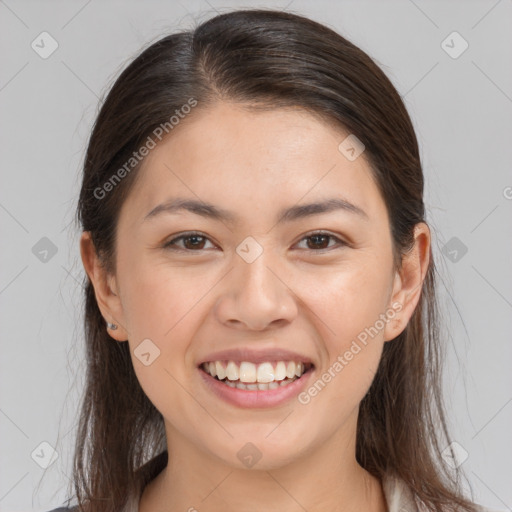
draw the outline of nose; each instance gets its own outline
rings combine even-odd
[[[232,328],[259,331],[284,326],[295,318],[298,310],[294,293],[286,282],[286,277],[275,260],[267,257],[265,250],[254,262],[248,263],[236,255],[234,262],[235,267],[226,277],[222,291],[215,305],[215,314],[221,323]]]

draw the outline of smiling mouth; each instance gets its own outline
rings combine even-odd
[[[206,373],[218,381],[230,387],[244,390],[253,391],[259,390],[262,391],[275,389],[286,386],[290,384],[312,370],[314,366],[310,363],[287,361],[265,362],[257,365],[251,362],[244,361],[240,362],[228,361],[212,361],[202,363],[199,368]]]

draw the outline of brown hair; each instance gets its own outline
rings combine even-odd
[[[414,225],[425,220],[423,197],[424,183],[416,135],[404,104],[389,79],[367,54],[331,29],[304,17],[275,10],[239,10],[211,18],[190,31],[171,34],[148,47],[120,74],[103,103],[93,129],[86,154],[77,217],[84,231],[90,231],[97,252],[108,271],[115,272],[116,225],[120,209],[137,177],[137,164],[105,193],[97,194],[150,135],[193,97],[201,110],[222,99],[257,108],[299,107],[357,136],[365,145],[365,154],[388,210],[397,269],[402,255],[412,247]],[[461,494],[460,470],[449,471],[440,454],[449,439],[441,392],[440,369],[442,347],[439,338],[439,319],[436,302],[434,262],[430,253],[430,263],[418,305],[406,329],[392,342],[386,343],[375,379],[360,405],[355,456],[362,467],[378,478],[391,473],[404,480],[416,497],[431,510],[475,509]],[[124,505],[127,495],[146,484],[150,473],[138,470],[145,462],[161,453],[160,464],[165,465],[166,442],[162,416],[141,389],[132,366],[128,343],[112,342],[97,304],[92,283],[85,277],[86,383],[75,449],[73,482],[80,509],[100,512],[117,511]]]

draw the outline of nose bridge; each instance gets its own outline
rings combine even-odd
[[[276,278],[269,268],[278,267],[276,260],[269,247],[264,247],[262,243],[258,242],[253,237],[249,237],[236,247],[237,256],[235,259],[235,279],[238,284],[235,288],[237,289],[237,293],[247,293],[253,291],[259,294],[268,295],[276,292],[275,288],[279,286],[279,282],[274,282]]]
[[[253,239],[245,241],[238,246],[233,261],[234,268],[230,274],[228,286],[223,293],[217,309],[220,321],[238,324],[242,324],[251,329],[261,330],[277,320],[285,319],[290,321],[296,313],[296,309],[291,292],[287,288],[283,280],[278,278],[280,265],[277,256],[269,249],[265,248]]]

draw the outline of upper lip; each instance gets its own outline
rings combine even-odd
[[[257,350],[244,348],[238,349],[229,349],[212,353],[206,356],[199,362],[198,366],[206,362],[226,360],[236,362],[245,362],[259,363],[277,361],[290,361],[308,363],[313,364],[312,359],[302,354],[292,351],[284,349],[261,349]]]

